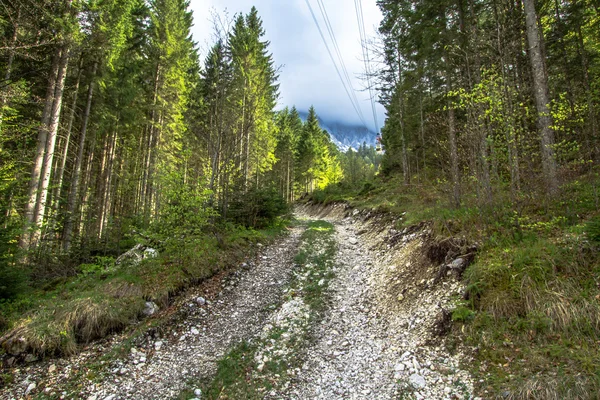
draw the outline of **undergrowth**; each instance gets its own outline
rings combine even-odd
[[[453,313],[454,333],[472,348],[475,361],[466,365],[477,379],[479,394],[485,398],[531,399],[593,399],[600,393],[600,256],[600,213],[597,188],[600,183],[595,175],[584,176],[563,186],[560,195],[553,200],[534,192],[511,195],[507,188],[495,187],[494,202],[485,205],[476,195],[476,190],[464,191],[462,207],[450,208],[448,187],[434,183],[404,185],[398,176],[379,177],[361,189],[343,192],[333,189],[314,194],[311,200],[316,203],[343,201],[353,207],[394,213],[399,216],[398,229],[425,220],[432,221],[433,233],[440,237],[458,237],[478,246],[478,255],[463,276],[468,289],[467,299]]]

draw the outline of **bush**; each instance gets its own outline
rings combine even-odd
[[[289,207],[283,197],[274,188],[261,189],[251,188],[245,193],[241,193],[231,204],[229,210],[229,216],[234,222],[244,226],[261,229],[270,226],[275,223],[277,218],[289,212]]]
[[[0,300],[7,300],[12,299],[22,292],[27,286],[28,277],[25,270],[17,266],[8,264],[4,259],[0,263]]]
[[[12,299],[22,292],[27,287],[28,275],[26,270],[16,263],[17,246],[13,229],[2,229],[0,232],[0,300],[8,300]]]
[[[585,229],[586,234],[589,240],[595,243],[600,243],[600,216],[596,216],[587,222]]]

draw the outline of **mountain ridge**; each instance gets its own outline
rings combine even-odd
[[[347,123],[342,121],[326,119],[318,116],[319,123],[322,129],[326,130],[329,134],[331,139],[342,152],[346,151],[350,148],[356,150],[365,143],[369,146],[375,146],[377,134],[366,127],[356,124]],[[302,120],[306,121],[309,112],[299,110],[298,112]]]

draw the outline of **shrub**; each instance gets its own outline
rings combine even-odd
[[[587,222],[585,229],[586,234],[589,240],[595,243],[600,243],[600,216],[596,216]]]
[[[16,263],[17,246],[13,229],[0,229],[0,300],[8,300],[15,297],[27,287],[28,275],[25,269],[24,269]]]
[[[289,212],[289,208],[285,200],[275,189],[271,188],[263,189],[251,188],[245,193],[239,195],[231,204],[229,210],[229,216],[234,222],[247,227],[258,228],[264,228],[273,224],[277,218]]]

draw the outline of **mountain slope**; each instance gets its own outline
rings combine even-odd
[[[369,146],[375,146],[377,134],[363,126],[350,124],[341,121],[327,120],[319,117],[319,121],[321,128],[325,130],[329,133],[332,140],[340,150],[346,152],[349,148],[358,149],[364,142]],[[308,113],[304,111],[299,111],[300,116],[304,122],[307,117]]]

